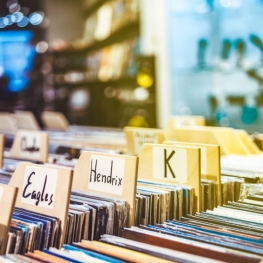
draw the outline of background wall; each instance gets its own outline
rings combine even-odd
[[[85,17],[83,7],[83,0],[44,0],[44,7],[46,11],[47,17],[49,20],[49,26],[47,32],[47,41],[51,41],[58,38],[61,38],[65,40],[75,40],[82,37],[84,29],[84,19]]]

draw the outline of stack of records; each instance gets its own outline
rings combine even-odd
[[[246,183],[258,183],[263,182],[263,167],[262,163],[263,157],[260,153],[260,155],[244,156],[222,156],[221,159],[221,174],[233,177],[240,178],[244,178]]]
[[[107,234],[120,236],[124,227],[127,227],[129,210],[129,204],[125,201],[116,199],[104,198],[73,191],[71,196],[66,229],[64,244],[71,244],[74,242],[80,242],[82,239],[87,240],[99,240],[101,235]],[[60,220],[57,218],[48,216],[23,209],[15,208],[12,218],[11,224],[8,236],[8,241],[6,253],[17,254],[23,254],[37,250],[42,250],[46,248],[53,247],[59,248],[60,234]]]
[[[123,237],[137,241],[142,241],[149,244],[155,244],[153,236],[164,241],[157,244],[163,247],[171,248],[167,240],[173,240],[173,246],[184,252],[189,251],[196,255],[200,255],[200,251],[188,248],[194,246],[214,251],[224,251],[228,253],[239,255],[244,260],[238,261],[225,260],[228,262],[259,262],[263,257],[263,227],[262,223],[263,207],[263,194],[262,185],[244,184],[241,189],[241,199],[236,202],[229,202],[212,210],[208,210],[204,212],[193,215],[182,216],[181,221],[175,220],[168,220],[162,223],[150,224],[146,226],[142,224],[138,227],[123,230]],[[212,259],[217,259],[213,253],[208,253]],[[219,246],[228,249],[226,250],[220,250]],[[175,244],[176,242],[182,245]],[[188,244],[187,246],[182,244]]]
[[[140,179],[138,180],[136,200],[135,219],[135,226],[152,224],[161,223],[171,219],[181,220],[182,216],[193,215],[195,214],[195,205],[194,188],[186,185],[175,185],[152,182]],[[211,210],[219,204],[217,188],[218,190],[218,186],[215,182],[208,180],[202,180],[201,187],[202,185],[202,211]]]
[[[47,216],[43,214],[36,213],[23,209],[15,208],[12,218],[9,232],[6,253],[17,254],[23,254],[29,251],[40,250],[47,248],[51,246],[55,247],[59,247],[60,235],[60,221],[58,218]]]
[[[226,176],[222,175],[221,178],[221,184],[222,202],[223,204],[227,204],[230,201],[238,201],[240,197],[240,191],[242,186],[245,182],[245,179],[243,178],[238,178],[230,176]]]
[[[106,234],[121,236],[122,229],[128,225],[129,213],[129,204],[125,200],[103,197],[94,195],[90,195],[85,193],[76,191],[72,191],[71,195],[70,204],[70,214],[74,210],[79,212],[83,211],[85,214],[86,222],[90,223],[85,226],[80,233],[84,233],[84,235],[77,239],[71,239],[71,242],[64,242],[69,244],[72,242],[78,242],[83,239],[94,240],[99,240],[100,236]],[[76,226],[77,229],[80,226]]]
[[[224,261],[211,259],[202,256],[198,256],[170,249],[157,247],[157,246],[145,244],[140,242],[132,241],[123,238],[106,235],[101,238],[101,242],[82,241],[81,243],[76,243],[73,245],[64,245],[62,249],[50,248],[49,250],[29,252],[25,256],[17,255],[7,255],[5,258],[0,256],[0,262],[35,262],[33,263],[42,262],[58,262],[62,263],[70,262],[83,263],[81,262],[104,263],[108,262],[115,263],[153,263],[151,262],[160,263],[167,263],[171,262],[184,263],[201,263],[205,262],[210,263],[219,263]]]

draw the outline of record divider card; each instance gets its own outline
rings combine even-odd
[[[9,186],[18,187],[18,192],[15,207],[21,208],[29,210],[33,212],[44,214],[48,216],[56,217],[61,220],[61,227],[60,248],[63,244],[66,228],[68,212],[73,176],[73,169],[50,166],[33,164],[20,162],[13,175],[9,183]]]
[[[20,130],[16,132],[15,138],[13,144],[10,151],[10,158],[21,159],[36,162],[44,163],[47,162],[48,158],[48,133],[46,132],[38,131]]]
[[[67,131],[70,125],[64,114],[60,112],[46,111],[44,111],[41,116],[41,118],[44,124],[46,129],[52,130],[63,131]]]
[[[83,151],[74,169],[73,190],[81,191],[87,193],[106,197],[126,200],[130,206],[130,213],[128,226],[131,227],[134,221],[135,197],[136,193],[138,163],[138,157],[134,156],[121,155],[117,154],[110,154],[87,151]]]
[[[165,131],[161,129],[147,128],[124,127],[124,132],[125,132],[128,151],[129,153],[134,155],[138,155],[140,151],[143,144],[146,143],[161,144],[166,138]]]
[[[36,119],[34,115],[31,111],[15,111],[13,115],[14,119],[16,119],[18,126],[19,129],[34,130],[36,131],[41,129],[40,128]]]
[[[250,150],[251,154],[260,154],[261,152],[257,145],[254,142],[249,136],[247,132],[245,130],[239,129],[235,129],[234,131],[235,133],[247,147]]]
[[[220,145],[221,155],[229,155],[233,154],[238,155],[250,155],[251,153],[247,147],[237,135],[235,134],[234,129],[230,128],[220,127],[197,126],[193,127],[174,127],[172,131],[167,132],[169,140],[174,140],[184,142],[193,142],[198,143],[213,144]]]
[[[220,146],[216,145],[207,144],[195,143],[184,142],[170,141],[164,141],[164,144],[168,145],[189,146],[200,147],[201,155],[201,178],[204,179],[211,180],[215,181],[218,185],[218,195],[219,205],[223,204],[222,203],[221,190],[221,176],[220,155]]]
[[[3,166],[3,162],[4,150],[4,135],[0,134],[0,168],[4,167]]]
[[[200,161],[200,147],[166,145],[160,144],[144,144],[139,154],[139,160],[138,179],[146,180],[154,182],[162,183],[187,185],[194,188],[196,203],[196,209],[194,209],[194,213],[197,212],[201,212],[201,177],[200,170],[201,166]]]
[[[2,240],[2,244],[0,252],[2,256],[5,252],[7,241],[7,237],[10,224],[16,199],[18,188],[9,186],[7,185],[0,184],[0,239]]]

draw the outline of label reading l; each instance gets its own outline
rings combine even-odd
[[[91,155],[90,167],[90,171],[88,171],[89,175],[89,183],[88,187],[89,189],[101,192],[119,195],[122,195],[123,191],[125,164],[125,159],[116,157],[112,157],[96,155]]]
[[[154,132],[146,131],[136,131],[133,133],[134,145],[134,149],[135,153],[139,153],[144,143],[150,143],[157,144],[158,142],[158,133]]]
[[[21,157],[32,158],[40,158],[41,148],[40,150],[41,144],[41,135],[37,133],[33,134],[28,132],[21,132],[20,151],[20,153]]]
[[[157,179],[164,179],[173,180],[173,178],[175,182],[183,183],[187,183],[187,150],[185,149],[178,149],[159,147],[153,147],[153,177]]]
[[[44,167],[29,166],[28,164],[25,169],[24,182],[22,191],[21,202],[45,208],[53,209],[55,197],[56,188],[57,184],[57,180],[58,170]]]

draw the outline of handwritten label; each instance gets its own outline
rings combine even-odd
[[[26,166],[25,171],[23,186],[22,193],[21,202],[45,208],[53,209],[55,197],[55,193],[57,184],[58,169],[52,169],[44,167],[30,166]]]
[[[34,134],[25,132],[21,132],[20,148],[20,152],[21,156],[28,158],[40,158],[41,137],[41,135],[37,133]]]
[[[158,133],[154,132],[145,131],[141,130],[142,131],[136,131],[133,133],[134,149],[136,154],[138,154],[140,152],[141,148],[142,147],[144,143],[150,143],[157,144],[158,142]]]
[[[0,187],[0,201],[1,201],[3,193],[3,187]]]
[[[185,149],[176,149],[176,150],[169,148],[157,147],[153,147],[153,177],[157,179],[175,179],[176,182],[182,183],[186,183],[187,181],[187,150]]]
[[[123,189],[124,180],[124,176],[125,160],[122,158],[103,156],[95,155],[91,155],[90,165],[89,178],[89,183],[88,188],[92,190],[118,195],[122,195]]]
[[[174,124],[175,128],[177,126],[193,126],[197,125],[196,122],[196,120],[192,118],[188,117],[188,118],[186,117],[184,118],[175,118],[174,120]]]

